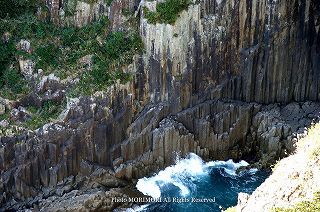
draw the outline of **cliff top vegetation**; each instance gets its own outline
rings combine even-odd
[[[177,19],[182,11],[187,9],[190,4],[192,3],[191,0],[166,0],[166,1],[158,3],[157,2],[156,11],[150,11],[148,8],[144,7],[145,18],[149,21],[147,22],[153,24],[160,23],[174,24]]]
[[[81,27],[69,25],[56,25],[52,23],[47,15],[49,12],[47,6],[41,4],[37,4],[38,0],[11,0],[1,1],[3,7],[0,11],[0,97],[14,101],[17,101],[35,92],[41,99],[47,95],[46,87],[39,93],[39,86],[43,76],[53,75],[56,79],[61,80],[59,87],[66,90],[66,96],[75,97],[82,95],[91,95],[97,91],[104,90],[109,86],[119,80],[122,84],[131,80],[131,75],[124,69],[133,62],[134,55],[142,52],[143,46],[142,41],[136,29],[128,28],[122,31],[111,31],[108,18],[103,16],[96,21]],[[63,108],[64,98],[59,98],[59,102],[54,103],[49,99],[42,101],[41,106],[30,104],[27,109],[31,116],[27,121],[25,126],[33,128],[39,127],[57,115]],[[2,120],[10,120],[10,111],[6,110],[1,116]]]

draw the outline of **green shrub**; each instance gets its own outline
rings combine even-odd
[[[15,56],[19,53],[15,48],[15,44],[11,41],[7,42],[9,43],[2,43],[0,46],[0,90],[1,88],[0,94],[5,97],[11,98],[15,96],[20,93],[25,93],[27,88],[27,85],[22,76],[19,72],[18,69],[18,65],[15,61]]]
[[[33,83],[28,84],[19,71],[19,65],[18,60],[20,57],[32,59],[36,64],[36,69],[40,68],[44,70],[45,74],[54,73],[60,77],[66,77],[70,75],[74,77],[79,77],[80,81],[74,86],[68,88],[69,95],[90,95],[95,91],[105,89],[117,80],[123,83],[131,80],[131,75],[123,72],[124,68],[132,62],[134,54],[141,52],[143,48],[142,41],[139,34],[135,33],[132,29],[125,32],[109,32],[109,21],[107,17],[102,17],[97,21],[80,28],[72,26],[60,27],[55,25],[48,20],[48,8],[41,4],[42,0],[0,0],[1,5],[0,12],[0,38],[4,33],[8,33],[10,38],[8,42],[4,42],[0,41],[0,96],[15,100],[25,94],[30,92],[30,87],[34,87]],[[24,123],[18,123],[29,129],[37,129],[52,120],[56,119],[64,107],[64,104],[48,101],[41,108],[29,107],[28,109],[32,114],[32,118]],[[31,50],[27,52],[17,49],[16,45],[22,38],[31,42]],[[76,5],[76,0],[64,1],[66,12],[74,12]],[[91,66],[91,70],[87,70],[86,64],[78,62],[80,58],[88,55],[92,56]],[[34,15],[40,5],[43,14],[39,19]],[[112,0],[105,0],[106,4],[111,5]],[[95,0],[88,0],[88,2],[95,2]]]
[[[21,15],[22,14],[28,13],[32,13],[36,12],[37,8],[37,4],[38,6],[40,2],[39,0],[0,0],[0,6],[1,4],[0,11],[0,18],[4,18],[6,17],[13,18]]]
[[[0,121],[5,120],[9,121],[10,115],[9,111],[4,112],[6,113],[0,115]]]
[[[124,83],[131,79],[130,74],[122,72],[122,67],[132,63],[133,55],[141,52],[143,48],[143,44],[140,36],[136,33],[131,34],[126,36],[125,32],[118,31],[120,32],[113,32],[108,35],[102,47],[98,48],[94,51],[95,56],[93,58],[93,67],[91,71],[84,74],[81,78],[76,92],[72,92],[72,96],[80,93],[87,95],[94,92],[94,91],[101,90],[112,84],[116,80],[120,80],[121,83]]]
[[[101,60],[100,58],[96,57],[93,58],[94,62],[93,70],[88,73],[88,75],[84,76],[87,82],[96,84],[97,85],[103,85],[103,83],[106,83],[111,80],[111,77],[108,72],[107,69],[109,66],[109,62],[106,60]]]
[[[28,107],[28,111],[33,113],[31,119],[24,123],[25,127],[34,130],[41,127],[45,124],[58,118],[58,117],[61,113],[65,105],[65,101],[63,104],[54,102],[52,101],[48,101],[43,104],[42,108],[38,109],[33,107]]]
[[[107,6],[111,6],[111,5],[113,1],[114,0],[105,0],[105,2]]]
[[[20,72],[15,69],[8,68],[3,74],[2,81],[2,83],[7,87],[12,89],[12,91],[17,92],[21,92],[21,87],[20,83],[22,82]]]
[[[77,35],[77,29],[72,27],[70,27],[62,29],[61,34],[62,45],[65,46],[72,46],[78,38]]]
[[[66,17],[71,16],[72,16],[76,13],[77,1],[78,0],[66,0],[68,1],[63,1],[64,5],[63,5],[65,13],[65,15]]]
[[[10,67],[3,72],[1,77],[0,78],[0,96],[10,99],[15,99],[20,95],[27,94],[30,90],[30,88],[27,83],[23,78],[23,77],[15,67]]]
[[[109,34],[105,42],[102,50],[106,57],[110,60],[116,60],[120,58],[126,54],[127,53],[133,51],[137,51],[141,50],[142,46],[141,40],[137,34],[136,33],[128,36],[123,32],[114,32]],[[133,54],[130,55],[133,56]]]
[[[14,60],[15,52],[15,46],[13,42],[11,41],[8,43],[1,43],[0,48],[0,88],[4,83],[4,79],[2,79],[3,76],[5,71],[7,71],[7,70],[11,64]]]
[[[60,48],[54,45],[56,44],[50,43],[48,44],[39,46],[35,51],[34,55],[35,54],[37,58],[37,68],[49,67],[50,66],[57,67],[59,63],[59,58],[61,55],[61,50],[59,49]]]
[[[144,10],[145,16],[148,21],[148,23],[154,24],[159,23],[163,23],[174,24],[177,19],[182,11],[187,9],[190,4],[191,4],[191,0],[167,0],[164,2],[158,3],[156,7],[156,11],[154,12],[149,11],[145,6]]]
[[[80,77],[80,83],[75,90],[82,91],[78,93],[88,94],[99,89],[103,89],[119,78],[121,82],[125,82],[131,78],[128,74],[122,73],[123,67],[131,63],[134,55],[142,50],[143,47],[141,38],[137,33],[125,32],[115,32],[109,33],[109,21],[107,17],[101,17],[98,21],[79,28],[71,26],[63,27],[56,26],[49,22],[38,20],[32,13],[24,13],[19,17],[0,19],[0,31],[1,35],[7,32],[11,34],[10,44],[0,45],[0,88],[9,83],[8,80],[2,79],[3,74],[9,67],[13,67],[18,71],[18,56],[32,59],[36,64],[36,69],[40,68],[44,70],[45,74],[54,73],[59,73],[59,76],[65,77],[71,74]],[[78,60],[87,55],[93,55],[92,67],[92,71],[81,74],[78,69],[87,69]],[[31,51],[27,52],[16,50],[15,45],[22,39],[28,39],[31,43]],[[11,93],[9,86],[6,85],[7,93]],[[15,77],[20,77],[16,74]]]

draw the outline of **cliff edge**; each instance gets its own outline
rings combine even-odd
[[[272,175],[259,187],[250,196],[243,193],[239,194],[238,205],[236,211],[246,212],[265,211],[289,211],[319,211],[319,200],[317,194],[320,190],[320,125],[319,123],[309,129],[308,135],[297,143],[297,149],[295,153],[281,160],[274,166]]]

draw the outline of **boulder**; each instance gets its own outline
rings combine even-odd
[[[31,50],[31,45],[30,41],[22,39],[17,45],[17,49],[23,51],[28,52],[26,53],[31,53],[32,49]]]
[[[1,120],[0,123],[0,127],[5,128],[9,126],[9,122],[6,120]]]
[[[24,107],[19,106],[18,109],[14,108],[10,113],[10,120],[15,121],[23,122],[31,118],[31,116]]]

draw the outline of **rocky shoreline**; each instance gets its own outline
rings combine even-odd
[[[131,179],[137,179],[156,172],[170,165],[174,162],[174,154],[181,150],[181,155],[194,152],[206,160],[242,159],[246,156],[251,156],[257,163],[253,165],[262,168],[270,167],[278,158],[286,156],[295,149],[296,142],[303,137],[305,128],[300,128],[298,123],[302,123],[307,126],[315,122],[320,111],[320,105],[312,102],[302,103],[293,103],[283,107],[276,105],[262,107],[255,113],[249,112],[254,108],[259,108],[256,104],[255,107],[245,104],[248,112],[242,113],[243,117],[236,120],[239,124],[237,130],[237,124],[233,124],[236,135],[245,135],[247,141],[252,138],[261,145],[257,147],[255,143],[247,143],[243,146],[238,146],[233,149],[216,146],[217,155],[210,155],[214,150],[212,146],[205,146],[206,141],[205,137],[206,133],[204,120],[202,120],[203,125],[197,123],[193,126],[201,127],[196,135],[197,129],[193,129],[191,134],[185,127],[190,116],[197,117],[194,111],[207,117],[206,113],[200,111],[212,111],[211,107],[221,107],[222,115],[227,111],[223,106],[228,107],[241,104],[232,102],[226,103],[214,101],[209,104],[206,102],[196,107],[169,117],[161,119],[156,119],[156,114],[162,114],[154,110],[149,117],[159,122],[159,126],[150,132],[156,134],[151,137],[155,140],[151,151],[141,155],[142,149],[137,149],[130,141],[122,144],[121,148],[124,155],[128,154],[125,150],[126,146],[135,150],[134,155],[123,157],[129,162],[123,163],[116,159],[112,169],[83,159],[77,163],[77,158],[68,157],[68,148],[75,148],[78,156],[83,147],[78,145],[79,137],[73,141],[68,140],[62,143],[64,147],[60,150],[52,148],[53,142],[35,143],[31,141],[40,140],[43,135],[47,141],[52,139],[56,142],[67,137],[69,123],[63,126],[56,123],[48,126],[46,130],[39,130],[38,134],[27,137],[23,140],[17,137],[12,137],[20,141],[19,146],[15,140],[8,141],[4,147],[8,148],[11,142],[15,144],[13,149],[22,159],[18,170],[22,169],[24,174],[12,181],[11,175],[2,175],[2,182],[6,189],[1,201],[6,203],[4,208],[29,208],[47,210],[69,209],[64,207],[69,205],[66,201],[71,198],[76,198],[96,202],[96,206],[84,206],[81,201],[75,210],[83,207],[87,210],[94,208],[98,210],[102,204],[104,208],[110,210],[116,207],[131,206],[120,204],[111,204],[109,200],[112,195],[124,195],[122,189],[133,185]],[[60,167],[64,164],[80,163],[77,174],[68,173],[69,168],[65,169],[49,169],[49,175],[40,172],[29,172],[36,169],[31,167],[39,163],[40,167],[44,165],[39,157],[50,157],[61,154],[66,154],[64,158],[68,161],[60,160],[55,167]],[[20,189],[18,194],[32,196],[21,202],[10,198],[10,189]],[[92,105],[85,101],[81,108],[82,100],[75,106],[66,114],[77,114]],[[172,148],[170,151],[173,155],[165,155],[164,160],[159,154],[155,144],[160,142],[162,137],[162,143],[164,149]],[[37,188],[35,183],[31,188],[26,181],[16,181],[23,176],[33,176],[34,178],[29,179],[29,183],[40,182],[47,182],[48,187],[43,186]],[[180,148],[178,143],[188,142],[188,138],[193,143],[198,143],[203,149],[189,144],[189,149]],[[92,154],[97,156],[102,155],[104,150],[101,148],[92,150]],[[252,118],[251,125],[246,125],[248,114],[255,114]],[[148,126],[157,124],[134,122],[135,124]],[[28,152],[23,152],[26,148],[34,151],[31,158]],[[39,153],[40,148],[46,148],[49,153]],[[82,123],[71,118],[70,123]],[[85,130],[84,134],[88,135],[88,131],[80,125],[79,128]],[[140,120],[148,121],[145,114]],[[99,108],[93,117],[97,118]],[[8,149],[2,152],[10,155]],[[223,126],[219,121],[217,126]],[[166,146],[168,141],[170,141],[170,146]],[[139,127],[131,127],[135,130]],[[201,142],[195,138],[201,138]],[[148,112],[153,111],[149,108]],[[80,114],[79,118],[84,117]]]

